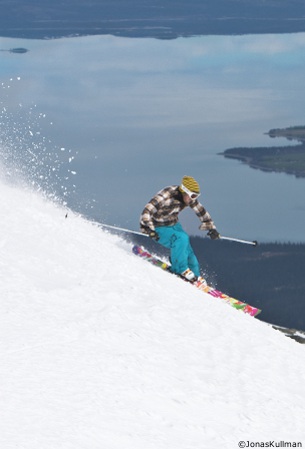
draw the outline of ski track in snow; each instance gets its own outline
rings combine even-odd
[[[272,441],[302,442],[305,448],[304,416],[305,412],[305,347],[287,338],[267,325],[234,309],[134,256],[130,245],[71,212],[65,219],[66,210],[31,191],[10,186],[1,181],[1,245],[0,384],[0,449],[202,449],[237,448],[239,441],[261,442]]]

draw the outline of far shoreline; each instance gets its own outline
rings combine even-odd
[[[272,138],[283,137],[289,140],[295,140],[299,142],[297,145],[267,147],[239,147],[227,149],[225,151],[218,154],[227,158],[239,160],[252,168],[267,172],[271,172],[284,173],[289,175],[293,175],[298,178],[305,178],[305,126],[293,126],[293,127],[273,129],[269,130],[266,134]]]

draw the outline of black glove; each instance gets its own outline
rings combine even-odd
[[[149,233],[149,237],[154,240],[157,241],[158,241],[160,237],[159,236],[154,230],[151,230]]]
[[[208,233],[207,235],[213,240],[221,238],[220,237],[220,236],[219,232],[215,229],[211,229]]]

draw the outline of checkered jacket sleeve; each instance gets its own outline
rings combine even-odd
[[[205,230],[216,229],[216,227],[210,215],[201,203],[197,200],[195,200],[189,205],[194,211],[200,220],[201,221],[201,225],[199,227],[200,230]]]

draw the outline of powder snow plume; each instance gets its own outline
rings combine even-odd
[[[27,107],[17,102],[18,92],[18,85],[21,81],[19,77],[0,84],[0,161],[3,167],[2,172],[3,177],[10,183],[29,186],[38,191],[43,192],[46,196],[64,204],[76,194],[75,177],[76,173],[73,169],[73,164],[77,151],[54,145],[52,141],[48,136],[48,131],[52,128],[53,124],[44,112],[40,111],[36,104]]]

